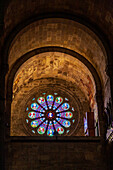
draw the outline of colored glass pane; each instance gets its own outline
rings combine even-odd
[[[42,127],[46,130],[48,124],[48,120],[46,120],[46,121],[42,123],[40,127]]]
[[[56,103],[61,104],[63,102],[63,98],[59,97],[58,96],[55,100]]]
[[[69,99],[65,98],[66,101],[69,101]]]
[[[39,134],[44,134],[46,129],[45,128],[40,126],[37,131]]]
[[[38,126],[38,122],[39,121],[35,120],[31,122],[31,126],[34,128],[36,128]]]
[[[32,119],[35,118],[36,118],[36,112],[29,112],[28,115],[28,117]]]
[[[55,115],[53,114],[55,113],[50,112],[48,113],[47,114],[47,118],[52,119],[53,119]]]
[[[68,101],[65,103],[63,103],[63,98],[59,96],[55,96],[55,100],[53,95],[47,95],[46,97],[46,93],[41,94],[45,96],[41,97],[43,96],[37,98],[37,102],[32,103],[28,110],[28,105],[26,111],[28,112],[27,115],[26,123],[31,125],[32,128],[36,128],[36,130],[31,130],[32,133],[42,135],[46,133],[49,136],[54,136],[55,134],[62,135],[66,133],[69,133],[70,131],[68,128],[71,126],[71,122],[73,123],[75,122],[75,119],[71,120],[71,121],[70,123],[69,119],[73,118],[73,113],[69,111],[68,112],[69,108],[72,110],[74,110],[74,108],[72,107],[70,108],[70,106],[68,102],[69,100],[66,98],[64,98],[64,101]],[[32,100],[36,101],[36,98],[32,98]],[[54,95],[59,95],[56,93],[54,93]],[[28,120],[31,119],[31,121]]]
[[[73,119],[72,121],[74,124],[75,120],[75,119]]]
[[[67,128],[68,126],[69,128],[71,124],[70,121],[66,120],[63,122],[63,126]]]
[[[47,97],[47,101],[53,101],[54,99],[55,98],[51,95],[48,95]]]
[[[47,133],[48,136],[54,136],[54,130],[52,122],[49,122]]]
[[[47,98],[47,102],[49,109],[51,109],[53,104],[54,98],[52,95],[48,95]]]
[[[63,134],[64,132],[64,131],[63,127],[59,127],[56,129],[59,134]]]
[[[64,119],[58,118],[56,118],[57,121],[65,127],[68,128],[66,127],[70,127],[71,124],[70,121]]]
[[[44,116],[44,114],[35,112],[29,112],[28,115],[28,117],[32,119],[37,118]]]
[[[39,97],[37,100],[40,105],[46,110],[48,109],[46,104],[45,99],[44,97]]]
[[[74,108],[72,106],[72,111],[74,111]]]
[[[60,112],[68,110],[70,106],[69,105],[68,103],[63,103],[56,111],[56,112]]]
[[[36,103],[32,103],[31,105],[31,109],[36,110],[37,110],[38,106],[38,104]]]
[[[53,121],[54,125],[54,126],[56,130],[59,134],[63,134],[64,132],[63,126],[62,128],[61,125],[57,122],[55,120]]]
[[[59,97],[58,96],[55,100],[53,108],[54,111],[63,101],[63,98]]]
[[[68,111],[67,112],[63,112],[56,115],[63,118],[68,118],[69,119],[73,117],[73,116],[72,112]]]
[[[27,111],[30,109],[27,107],[26,110]]]
[[[34,128],[35,128],[42,123],[45,119],[46,118],[39,118],[41,119],[37,119],[31,122],[31,126]]]
[[[38,104],[43,104],[45,101],[44,97],[40,97],[36,100],[40,103]]]
[[[31,109],[37,111],[41,112],[45,112],[43,108],[42,108],[36,103],[32,103],[31,105]]]
[[[26,121],[27,124],[29,122],[27,118]]]

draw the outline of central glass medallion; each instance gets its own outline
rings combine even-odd
[[[55,113],[54,113],[50,111],[50,113],[49,111],[46,115],[48,119],[54,119],[55,117]]]

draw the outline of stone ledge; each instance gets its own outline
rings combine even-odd
[[[8,138],[8,141],[13,142],[21,142],[19,141],[24,142],[57,142],[55,141],[60,142],[101,142],[102,138],[103,137],[92,137],[78,136],[74,137],[76,136],[70,137],[65,137],[67,136],[63,137],[57,137],[59,136],[55,137],[37,137],[33,136],[31,137],[27,136],[29,137],[23,136],[19,137],[11,136]]]

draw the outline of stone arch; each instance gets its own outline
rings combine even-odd
[[[105,51],[107,60],[106,64],[108,73],[110,79],[111,87],[106,83],[108,85],[108,89],[103,88],[105,92],[109,93],[109,87],[111,91],[110,93],[113,99],[113,70],[112,68],[113,64],[112,57],[113,51],[111,47],[113,43],[112,34],[113,36],[112,27],[112,3],[110,0],[106,1],[104,0],[101,4],[98,0],[98,2],[93,2],[90,0],[82,2],[78,0],[74,1],[70,1],[66,0],[62,1],[57,0],[53,1],[45,1],[47,0],[40,1],[28,0],[30,1],[19,0],[13,1],[15,0],[8,0],[1,3],[2,14],[1,37],[1,43],[5,45],[0,47],[2,48],[1,61],[1,82],[0,87],[1,108],[0,106],[1,114],[1,156],[2,160],[1,164],[7,169],[9,168],[14,169],[20,166],[24,169],[31,167],[35,169],[46,168],[53,169],[53,163],[57,170],[60,164],[61,169],[65,168],[73,169],[76,164],[76,168],[80,169],[83,167],[90,169],[89,167],[94,167],[94,169],[103,168],[108,169],[113,166],[108,162],[112,161],[112,154],[113,153],[109,154],[110,149],[109,145],[105,141],[100,138],[87,138],[83,137],[79,138],[70,138],[70,141],[65,138],[59,141],[55,139],[43,142],[41,139],[37,140],[37,138],[26,138],[12,137],[8,138],[9,134],[4,139],[5,132],[7,133],[8,128],[7,118],[10,120],[11,93],[8,94],[9,99],[5,97],[7,93],[6,81],[8,80],[10,71],[14,72],[13,67],[8,71],[8,58],[12,42],[18,33],[26,26],[37,20],[48,18],[63,18],[75,21],[84,25],[94,32],[100,40],[98,43],[103,44],[103,51]],[[101,98],[98,93],[97,97],[101,104]],[[102,128],[106,125],[101,121],[100,123]],[[48,164],[50,157],[52,161],[50,167]],[[6,165],[4,165],[4,159],[9,159],[6,161]],[[4,157],[4,151],[6,147],[6,153]],[[83,160],[83,164],[81,166],[81,160]],[[102,100],[106,100],[102,96]],[[27,162],[30,158],[31,162]],[[102,138],[103,137],[103,133],[101,133]],[[5,105],[6,102],[9,105]],[[10,115],[6,114],[6,110],[8,114]],[[10,117],[5,117],[8,115]],[[110,96],[108,93],[108,97]],[[103,105],[102,108],[103,111]]]
[[[96,100],[99,100],[99,105],[101,105],[100,108],[101,108],[99,112],[102,112],[103,111],[102,107],[103,109],[103,104],[100,102],[103,101],[102,96],[103,96],[103,92],[100,91],[104,88],[99,87],[98,91],[97,89],[97,97],[98,95],[98,94],[102,94],[98,97],[96,98],[99,98]],[[72,48],[71,46],[71,48],[65,45],[61,48],[63,49],[64,47],[64,52],[66,48],[73,52],[73,51],[76,52],[76,50],[80,55],[79,57],[82,56],[82,51],[80,54],[79,52],[81,51],[77,51],[77,50]],[[6,49],[6,52],[5,56],[10,56],[8,55],[12,56],[10,54],[11,50],[13,47],[13,43],[16,42],[16,38],[11,45],[9,49],[9,55],[6,53],[8,52]],[[94,77],[99,80],[96,82],[100,82],[103,81],[101,77],[101,80],[100,79],[101,75],[98,76],[99,73],[100,75],[99,71]],[[89,68],[91,63],[93,64],[93,62],[88,58],[83,55],[84,57],[81,59],[85,61],[85,60],[89,60],[89,64],[88,62]],[[106,57],[107,55],[105,50],[100,51],[103,52],[105,61],[108,61],[105,59],[107,59]],[[99,70],[98,69],[96,65],[93,65],[93,69],[91,72],[93,73],[94,70],[95,73],[95,70]],[[43,45],[41,46],[43,47],[39,46],[40,50],[41,49],[47,48],[47,44],[45,44]],[[12,66],[13,68],[13,63],[15,66],[15,60],[9,67],[9,71],[10,73]],[[99,41],[101,45],[100,44],[101,48],[99,47],[100,49],[104,49],[103,45],[102,45],[101,41]],[[35,49],[31,49],[33,53],[36,53],[37,50]],[[57,45],[58,45],[60,44],[55,44],[53,43],[54,46],[52,48],[56,47],[55,48],[57,49]],[[25,54],[23,53],[19,56],[24,56],[23,58],[25,59]],[[103,84],[102,82],[102,84],[100,83],[95,84],[98,86],[99,86]],[[3,62],[7,61],[6,57],[4,57],[5,61]],[[29,50],[25,51],[28,52],[28,54],[31,55],[28,51],[29,51]],[[104,66],[104,70],[105,68],[107,66]],[[86,53],[90,56],[90,52],[89,55],[88,53]],[[40,21],[40,23],[42,22],[44,21]],[[95,36],[94,33],[93,36]],[[18,35],[17,36],[18,38]],[[18,60],[19,62],[19,59]],[[10,97],[11,99],[11,96]]]
[[[42,52],[42,54],[46,52],[58,52],[71,55],[72,56],[76,58],[84,63],[88,69],[89,69],[93,76],[96,84],[96,88],[97,92],[96,95],[100,95],[99,98],[99,102],[97,97],[97,105],[99,106],[98,109],[99,114],[100,112],[99,118],[100,122],[101,122],[103,118],[102,119],[102,114],[101,114],[103,111],[102,94],[102,90],[101,92],[102,88],[101,83],[98,75],[94,67],[85,59],[84,58],[84,57],[71,50],[59,47],[43,47],[45,48],[36,49],[26,54],[19,59],[17,61],[14,65],[14,66],[11,71],[9,75],[10,75],[8,79],[8,84],[7,88],[8,90],[7,95],[8,95],[7,97],[10,101],[9,105],[11,104],[12,98],[12,90],[14,78],[15,75],[20,66],[24,63],[30,58],[37,54],[41,54]],[[101,101],[101,106],[100,103],[100,99]],[[7,108],[9,108],[8,106]]]

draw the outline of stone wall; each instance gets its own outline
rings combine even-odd
[[[6,162],[7,164],[6,169],[9,170],[28,170],[26,169],[33,170],[38,170],[36,169],[43,170],[94,170],[109,170],[109,168],[107,165],[107,160],[106,153],[101,144],[100,140],[96,139],[97,140],[90,140],[88,141],[87,139],[83,141],[82,139],[78,140],[69,141],[65,139],[64,141],[54,140],[39,142],[41,141],[27,141],[23,139],[23,141],[16,141],[11,142],[8,146],[8,153]]]
[[[80,24],[71,20],[58,18],[53,18],[55,19],[49,18],[51,19],[45,19],[34,22],[30,24],[21,30],[16,36],[10,46],[9,54],[8,59],[9,69],[11,68],[16,61],[18,59],[26,53],[38,48],[49,46],[57,46],[62,47],[73,50],[74,51],[81,55],[85,58],[94,66],[98,73],[102,82],[106,83],[107,76],[105,72],[106,66],[106,54],[102,44],[98,37],[89,29],[83,25]]]
[[[89,0],[83,1],[85,2],[78,0],[70,0],[72,1],[66,0],[61,1],[59,0],[53,0],[55,1],[50,0],[49,2],[45,0],[39,1],[41,0],[28,0],[27,2],[23,0],[11,0],[8,6],[6,3],[5,19],[4,17],[5,23],[5,31],[6,33],[11,31],[15,26],[24,21],[32,16],[32,17],[36,15],[36,16],[40,16],[40,14],[45,14],[46,17],[47,15],[47,13],[51,13],[52,15],[55,13],[65,13],[69,14],[67,16],[70,14],[79,16],[85,20],[85,18],[90,22],[94,23],[95,28],[96,26],[97,25],[102,31],[102,32],[106,33],[111,40],[112,44],[113,42],[111,35],[113,36],[113,30],[112,32],[113,26],[113,17],[112,12],[113,4],[111,0],[95,1]],[[18,5],[18,9],[17,11],[17,7]],[[8,0],[4,0],[6,1]]]
[[[63,97],[63,96],[65,94],[66,96],[66,93],[72,95],[76,101],[70,100],[70,104],[72,104],[75,108],[75,114],[76,112],[78,116],[79,114],[79,118],[77,118],[79,123],[77,133],[72,134],[75,136],[84,136],[84,132],[83,131],[84,127],[84,123],[83,120],[86,112],[91,110],[90,109],[89,103],[87,100],[85,96],[82,92],[77,86],[72,83],[71,84],[61,79],[49,78],[45,78],[47,79],[40,79],[36,81],[32,81],[24,86],[15,96],[12,102],[11,106],[11,110],[10,135],[13,136],[29,136],[29,135],[26,131],[23,125],[25,120],[24,119],[24,115],[27,113],[25,112],[27,105],[26,107],[28,100],[29,102],[29,98],[32,98],[32,96],[38,93],[50,92],[53,90],[55,92],[59,92],[57,93]],[[9,113],[10,112],[6,113],[9,114]],[[62,93],[64,92],[64,94],[63,94]]]

